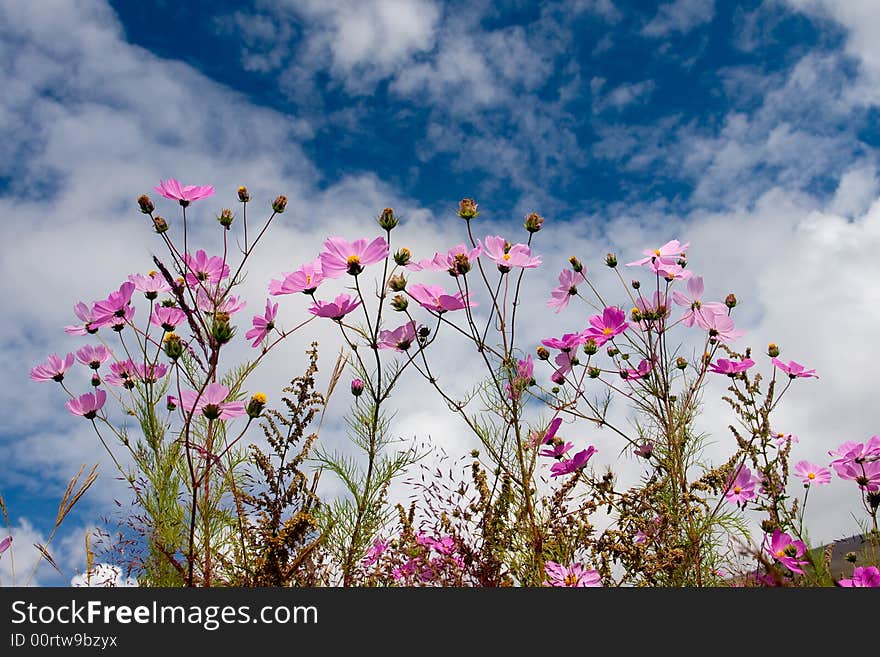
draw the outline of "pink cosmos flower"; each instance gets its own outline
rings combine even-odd
[[[166,375],[167,371],[167,365],[160,363],[153,364],[151,363],[138,363],[134,365],[134,377],[143,382],[148,383],[154,383]]]
[[[432,259],[425,259],[418,262],[411,262],[407,264],[407,268],[413,271],[427,270],[432,271],[447,271],[454,276],[465,274],[470,270],[472,262],[483,252],[480,246],[468,250],[463,243],[452,247],[447,253],[436,253]]]
[[[557,349],[563,352],[569,352],[576,349],[581,345],[585,343],[586,339],[582,333],[566,333],[560,338],[548,338],[541,341],[541,344],[552,349]]]
[[[267,299],[264,316],[253,316],[253,327],[245,334],[245,338],[249,340],[253,340],[252,347],[256,348],[275,327],[274,321],[277,314],[278,306],[277,302],[273,304]]]
[[[440,286],[417,284],[407,287],[407,293],[423,307],[434,312],[440,313],[462,309],[469,305],[472,307],[477,305],[476,303],[468,300],[466,295],[460,292],[453,295],[447,294],[444,289]]]
[[[664,265],[672,265],[677,264],[678,260],[684,255],[690,243],[681,244],[676,240],[671,240],[664,245],[656,249],[646,249],[642,251],[646,257],[639,260],[626,264],[626,266],[635,266],[650,265],[655,271],[660,267]]]
[[[673,291],[673,299],[676,304],[688,308],[682,316],[681,321],[687,327],[692,327],[695,323],[708,332],[711,326],[710,322],[713,315],[727,315],[728,310],[725,304],[720,302],[703,302],[704,287],[703,278],[699,276],[694,276],[687,281],[687,294],[677,291]]]
[[[540,450],[539,455],[559,459],[560,459],[574,447],[573,443],[559,441],[561,442],[554,442]]]
[[[621,374],[626,376],[623,377],[628,380],[635,379],[640,379],[649,375],[654,363],[647,359],[642,359],[636,369],[629,368],[622,370]]]
[[[527,388],[532,383],[534,371],[534,366],[531,355],[527,355],[526,359],[517,360],[517,373],[513,380],[506,383],[506,390],[509,399],[518,399],[521,392]]]
[[[144,293],[147,299],[155,299],[159,293],[169,292],[171,288],[162,275],[154,271],[146,275],[140,274],[133,274],[128,276],[128,280],[135,285],[135,289]]]
[[[199,249],[194,256],[185,253],[183,257],[187,269],[186,282],[193,289],[207,286],[214,287],[222,280],[230,276],[230,269],[221,256],[208,256],[204,250]]]
[[[46,362],[39,365],[31,369],[30,374],[30,379],[34,381],[47,381],[52,380],[58,382],[62,382],[65,372],[74,364],[74,353],[69,353],[62,359],[56,354],[49,355]]]
[[[206,198],[214,194],[215,190],[213,186],[209,185],[198,186],[192,185],[182,186],[177,180],[172,178],[165,181],[160,180],[160,184],[154,189],[164,197],[173,200],[177,200],[182,207],[187,207],[190,202]]]
[[[379,349],[392,349],[398,352],[402,352],[407,351],[416,338],[416,327],[414,321],[410,321],[393,330],[384,330],[380,331],[379,340],[377,345]]]
[[[313,261],[302,266],[296,271],[282,274],[282,280],[271,280],[269,284],[269,293],[274,296],[298,293],[313,294],[324,280],[324,276],[321,267],[321,260],[318,258]]]
[[[564,461],[560,461],[554,464],[551,468],[551,477],[557,477],[572,473],[579,470],[585,466],[593,454],[597,452],[596,448],[591,445],[588,448],[577,453],[570,459]]]
[[[845,587],[865,587],[876,588],[880,587],[880,569],[874,566],[868,566],[864,567],[858,567],[854,568],[853,574],[852,578],[838,580],[838,586]]]
[[[779,432],[774,434],[774,438],[775,442],[778,447],[782,447],[788,443],[799,443],[799,439],[797,435],[791,434],[786,434]]]
[[[592,325],[583,332],[584,340],[592,338],[596,342],[597,346],[601,346],[618,335],[624,332],[629,326],[626,320],[626,315],[623,310],[615,307],[606,307],[601,316],[597,315],[590,317],[589,322]]]
[[[388,541],[380,539],[376,539],[372,545],[368,550],[366,555],[362,561],[362,566],[371,566],[377,563],[382,554],[387,550],[390,545]]]
[[[791,379],[798,378],[818,378],[815,368],[808,370],[802,365],[793,360],[786,364],[774,357],[771,360],[775,366],[787,374]]]
[[[730,316],[726,315],[712,314],[707,321],[709,335],[724,343],[732,342],[743,336],[746,331],[736,329],[733,320]]]
[[[112,356],[104,345],[85,345],[76,352],[76,357],[79,362],[95,370],[99,369],[100,365],[105,362]]]
[[[224,385],[217,383],[210,383],[199,398],[197,391],[191,390],[182,391],[180,399],[182,409],[193,413],[200,412],[209,420],[216,419],[226,420],[243,415],[246,413],[244,402],[238,401],[225,401],[229,395],[229,389]]]
[[[111,385],[118,386],[123,386],[130,389],[134,386],[134,382],[137,378],[137,372],[134,364],[130,359],[128,360],[111,363],[109,367],[111,371],[105,378],[105,382]]]
[[[635,300],[635,304],[636,308],[644,318],[650,316],[657,319],[665,319],[670,315],[670,311],[667,301],[667,296],[656,290],[651,297],[650,302],[642,296]],[[643,331],[653,326],[654,319],[640,321],[639,326]]]
[[[857,443],[853,441],[847,441],[842,444],[835,451],[829,451],[829,456],[839,456],[828,465],[833,468],[841,478],[850,478],[845,476],[848,466],[854,466],[869,461],[875,461],[880,458],[880,436],[873,436],[865,443]]]
[[[537,446],[543,444],[551,444],[557,432],[562,423],[562,417],[556,417],[551,421],[546,429],[542,432],[534,432],[531,436],[531,442],[532,446]]]
[[[175,330],[176,326],[185,321],[186,317],[185,313],[180,309],[176,307],[157,306],[153,310],[150,321],[154,325],[162,327],[165,331],[170,332]]]
[[[645,458],[649,458],[653,454],[654,446],[652,442],[648,441],[643,443],[638,447],[634,450],[634,454],[640,457]]]
[[[80,325],[71,325],[65,326],[64,330],[67,334],[74,335],[83,335],[96,333],[99,328],[91,326],[95,322],[94,311],[94,304],[89,306],[82,302],[78,302],[74,307],[74,314],[84,323]]]
[[[787,567],[794,573],[803,574],[802,566],[808,564],[808,561],[800,558],[806,553],[806,547],[803,541],[793,541],[791,537],[777,528],[774,531],[768,547],[766,548],[770,555]]]
[[[554,361],[558,367],[551,376],[551,380],[558,385],[562,385],[565,380],[565,376],[572,370],[575,363],[574,360],[573,352],[563,351],[554,358]]]
[[[755,364],[753,360],[749,359],[745,359],[741,361],[736,361],[720,358],[716,362],[711,364],[709,371],[715,373],[724,374],[732,377],[751,368]]]
[[[13,541],[13,536],[9,536],[0,541],[0,555],[7,551],[11,545]]]
[[[664,278],[668,283],[676,280],[688,280],[693,274],[693,272],[677,264],[673,264],[671,265],[659,265],[657,268],[657,272],[661,278]]]
[[[102,408],[106,400],[106,391],[98,389],[93,393],[87,393],[75,398],[68,400],[65,405],[71,414],[78,415],[88,419],[93,419],[97,416],[97,412]]]
[[[576,285],[580,280],[582,275],[570,269],[565,269],[560,272],[558,279],[558,286],[551,291],[551,297],[547,302],[547,306],[554,309],[557,314],[566,308],[572,296],[578,293]]]
[[[545,572],[548,578],[542,585],[549,587],[602,587],[601,577],[597,571],[586,569],[581,563],[573,563],[568,566],[564,566],[554,561],[547,561],[545,564]]]
[[[135,310],[129,306],[135,288],[134,284],[127,281],[120,286],[119,290],[111,293],[106,299],[95,302],[92,311],[94,320],[91,324],[91,328],[99,328],[105,326],[112,326],[120,320],[130,319]]]
[[[848,462],[836,469],[838,476],[845,480],[852,480],[856,482],[861,490],[874,493],[880,490],[880,460],[872,460],[874,461],[854,462]]]
[[[330,237],[323,244],[324,250],[319,257],[323,275],[327,278],[336,278],[347,272],[355,276],[361,273],[365,266],[381,261],[388,255],[389,246],[383,237],[379,237],[369,242],[366,238],[359,239],[351,243],[340,237]]]
[[[512,267],[535,268],[541,264],[541,256],[531,257],[530,252],[530,247],[524,244],[509,245],[502,236],[487,236],[484,242],[478,242],[486,256],[498,264],[500,271],[509,271]]]
[[[330,318],[334,320],[339,321],[347,314],[356,309],[362,303],[358,300],[352,300],[350,296],[344,293],[337,296],[333,302],[328,302],[317,300],[307,311],[317,316]]]
[[[226,295],[224,299],[225,290],[219,290],[216,295],[205,291],[201,286],[196,293],[196,303],[198,308],[206,313],[225,313],[231,316],[239,312],[246,307],[247,302],[232,294]],[[218,305],[215,300],[219,298],[223,299]]]
[[[804,460],[797,463],[795,467],[795,473],[802,478],[805,486],[808,486],[814,483],[820,485],[829,484],[831,480],[831,472],[826,468],[808,462]]]
[[[748,501],[756,498],[755,487],[758,481],[747,467],[741,467],[735,478],[728,481],[726,489],[725,498],[727,501],[738,505],[744,505]]]

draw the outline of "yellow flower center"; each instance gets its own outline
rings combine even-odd
[[[659,249],[655,249],[654,252],[655,256],[660,256],[661,254],[660,250]]]
[[[347,258],[347,264],[350,266],[355,265],[359,265],[360,263],[359,257],[356,255],[352,255]]]
[[[266,395],[265,394],[261,392],[256,392],[252,397],[252,399],[256,402],[261,404],[265,404],[267,399]]]
[[[735,486],[733,490],[735,494],[740,494],[742,490],[743,489],[739,486]]]
[[[816,474],[812,472],[809,472],[807,476],[808,479],[812,480],[816,478]]]
[[[507,253],[506,252],[503,256],[503,260],[508,261],[510,260],[510,255]]]
[[[307,274],[306,278],[306,282],[307,284],[311,284],[312,276]]]
[[[775,556],[779,558],[784,557],[785,555],[785,551],[783,550],[778,550],[775,552]]]
[[[603,330],[603,335],[609,335],[613,332],[612,331],[610,328],[606,327]]]
[[[150,277],[154,277],[159,273],[155,270],[150,270],[147,275]]]
[[[575,587],[577,583],[577,576],[569,572],[565,577],[563,581],[565,585],[571,587]]]

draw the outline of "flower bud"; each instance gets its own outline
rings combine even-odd
[[[778,357],[780,352],[779,348],[776,344],[771,342],[768,346],[768,352],[767,352],[770,357]]]
[[[876,511],[880,505],[880,492],[876,491],[869,491],[866,496],[867,498],[868,504],[872,511]]]
[[[411,258],[411,251],[404,247],[395,252],[393,256],[395,263],[400,266],[404,266],[408,264]]]
[[[773,520],[769,519],[766,519],[761,522],[761,527],[764,532],[769,534],[773,533],[776,528],[777,528],[777,524]]]
[[[378,218],[378,223],[380,227],[387,231],[391,230],[397,226],[399,221],[398,217],[396,217],[392,208],[384,208]]]
[[[166,221],[163,217],[159,216],[152,217],[152,219],[156,233],[161,234],[168,230],[168,225]]]
[[[729,293],[725,299],[725,304],[728,308],[732,309],[737,305],[737,301],[736,297],[733,293]]]
[[[630,354],[626,353],[622,353],[624,354],[621,354],[621,359],[625,361],[628,361],[630,357]]]
[[[569,262],[571,265],[573,270],[577,273],[583,273],[583,266],[576,256],[572,256],[569,258]]]
[[[145,194],[138,197],[137,202],[142,213],[148,214],[152,213],[155,207],[149,196]]]
[[[266,403],[266,394],[257,391],[251,398],[246,408],[246,413],[250,418],[255,419],[261,415]]]
[[[561,389],[557,386],[553,386],[550,391],[554,394],[558,394],[560,390]]]
[[[234,220],[234,216],[231,210],[227,208],[222,210],[220,215],[217,218],[218,222],[225,228],[228,230],[231,226]]]
[[[175,332],[168,332],[163,339],[163,348],[166,355],[168,356],[170,360],[175,361],[182,355],[184,348],[180,338]]]
[[[687,368],[688,364],[687,360],[683,357],[678,357],[676,360],[676,367],[681,370],[685,370]]]
[[[601,371],[598,367],[590,366],[587,371],[588,376],[593,379],[597,378],[601,375]]]
[[[614,253],[608,253],[605,260],[606,264],[609,268],[615,268],[618,263],[618,259]]]
[[[527,231],[531,233],[535,233],[541,230],[544,222],[544,218],[537,214],[533,212],[526,217],[525,221],[524,226]]]
[[[858,558],[856,553],[852,551],[848,552],[847,552],[845,556],[845,560],[850,563],[856,563],[857,559]]]
[[[641,311],[636,307],[632,307],[630,316],[632,321],[637,322],[641,321],[643,317]]]
[[[285,195],[280,195],[272,202],[272,207],[273,211],[280,214],[284,212],[286,208],[288,199]]]
[[[638,280],[634,279],[631,282],[631,287],[637,291],[640,287],[640,283]]]
[[[168,411],[174,411],[177,407],[177,400],[174,396],[168,395],[166,398],[166,407]]]
[[[548,360],[550,356],[550,352],[543,346],[539,346],[536,350],[537,357],[541,360],[544,361]]]
[[[452,268],[450,270],[450,274],[454,276],[461,275],[465,275],[471,271],[471,264],[466,254],[456,254],[453,259],[454,263]]]
[[[362,379],[356,378],[352,380],[350,386],[352,396],[359,397],[363,393],[365,385]]]
[[[427,338],[430,334],[431,329],[425,325],[420,325],[417,331],[417,335],[421,338]]]
[[[613,346],[609,346],[607,349],[607,353],[609,357],[613,357],[619,354],[619,350]]]
[[[228,343],[235,334],[235,328],[229,324],[229,314],[224,312],[217,312],[214,316],[214,320],[211,327],[211,334],[215,341],[220,345]]]
[[[402,274],[395,274],[389,279],[388,284],[389,289],[395,292],[402,292],[406,287],[407,282],[405,278]]]
[[[460,201],[459,208],[457,213],[459,217],[467,221],[474,218],[479,214],[477,210],[478,206],[474,200],[470,198],[465,198]]]
[[[101,379],[98,373],[94,372],[92,375],[91,380],[91,385],[94,387],[98,387],[101,383]]]
[[[237,194],[239,199],[242,203],[247,203],[250,199],[248,190],[246,186],[239,186],[237,190]]]
[[[628,371],[624,368],[621,368],[619,372],[620,377],[625,380],[628,379],[629,375]]]
[[[598,349],[597,343],[594,338],[590,338],[583,344],[583,351],[588,355],[593,355],[597,353]]]
[[[391,303],[391,307],[396,311],[400,312],[405,311],[408,307],[408,299],[402,295],[398,294],[392,298]]]

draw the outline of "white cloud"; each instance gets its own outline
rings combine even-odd
[[[663,37],[677,33],[686,33],[703,24],[710,22],[714,15],[714,0],[674,0],[671,2],[661,5],[653,19],[644,26],[641,33],[650,37]]]

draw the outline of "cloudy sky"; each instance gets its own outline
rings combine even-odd
[[[103,298],[130,273],[147,271],[160,246],[133,201],[164,178],[217,186],[217,196],[192,207],[193,239],[210,251],[220,248],[214,214],[234,203],[236,186],[247,183],[257,207],[284,192],[291,204],[250,269],[244,289],[249,315],[263,308],[268,280],[313,258],[329,234],[353,239],[378,235],[371,218],[389,204],[405,219],[393,237],[423,258],[463,241],[462,222],[453,215],[459,198],[472,195],[480,204],[478,235],[503,234],[520,241],[522,216],[535,210],[547,218],[534,248],[545,264],[526,281],[521,345],[586,326],[587,308],[573,306],[559,316],[547,313],[544,303],[568,257],[576,253],[618,304],[627,301],[601,268],[605,252],[616,251],[624,262],[669,239],[690,241],[689,266],[705,277],[708,298],[738,294],[737,324],[758,353],[775,340],[788,358],[816,367],[821,378],[797,384],[777,413],[777,430],[800,436],[793,458],[826,463],[829,448],[878,433],[875,376],[880,318],[880,188],[877,169],[880,140],[880,6],[873,0],[679,0],[651,3],[628,0],[564,0],[546,3],[418,0],[301,0],[234,2],[108,2],[104,0],[8,0],[0,5],[0,207],[6,232],[0,244],[0,275],[6,288],[0,343],[4,372],[0,395],[0,488],[11,512],[19,578],[33,552],[30,544],[47,536],[64,483],[82,463],[101,463],[101,477],[60,534],[53,551],[66,574],[42,567],[35,583],[66,583],[83,563],[82,535],[129,500],[87,424],[67,414],[58,387],[29,381],[27,372],[50,353],[68,353],[84,343],[63,333],[76,301]],[[427,387],[415,377],[393,399],[401,438],[430,442],[457,458],[475,445],[462,424],[427,396]],[[255,382],[277,403],[281,385],[303,369],[303,346],[319,338],[325,377],[340,343],[331,327],[312,323],[277,352]],[[816,543],[858,532],[859,503],[852,484],[836,480],[813,496],[807,516]],[[720,400],[726,381],[711,381],[702,422],[718,458],[728,453],[730,416]],[[449,338],[436,358],[452,389],[470,383],[466,345]],[[565,437],[600,447],[601,465],[614,464],[619,447],[610,436],[575,425]],[[339,396],[324,440],[333,447],[346,444],[339,421],[349,401]],[[300,298],[282,297],[279,319],[288,327],[307,316]],[[8,583],[9,555],[0,558],[0,576]],[[160,213],[176,218],[174,204],[163,203]]]

